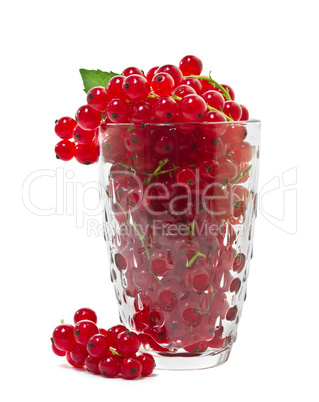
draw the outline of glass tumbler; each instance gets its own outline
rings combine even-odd
[[[120,320],[129,329],[139,334],[143,350],[154,355],[157,368],[172,369],[198,369],[212,367],[222,364],[228,359],[232,346],[236,339],[238,326],[246,294],[249,266],[253,250],[254,223],[257,210],[257,194],[260,138],[260,122],[255,120],[241,122],[146,124],[101,124],[99,131],[99,171],[101,186],[101,194],[105,207],[104,231],[110,262],[110,272],[118,304]]]

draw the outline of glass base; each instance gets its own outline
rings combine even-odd
[[[231,345],[225,349],[217,353],[213,352],[209,354],[197,355],[190,356],[189,354],[175,354],[177,355],[169,354],[154,354],[152,353],[156,363],[156,369],[169,370],[184,370],[205,369],[209,368],[216,367],[224,363],[228,360],[231,350]]]

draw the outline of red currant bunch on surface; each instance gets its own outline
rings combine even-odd
[[[132,379],[149,376],[153,371],[155,367],[155,361],[152,355],[145,353],[139,351],[141,344],[139,337],[136,333],[129,331],[122,325],[116,325],[106,330],[97,326],[97,316],[94,310],[87,308],[81,308],[74,313],[74,325],[66,324],[62,323],[54,329],[51,339],[51,346],[54,353],[58,356],[65,356],[69,364],[78,369],[85,367],[88,372],[110,378],[120,376],[125,379]]]

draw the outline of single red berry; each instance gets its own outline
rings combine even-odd
[[[208,111],[204,116],[204,123],[201,127],[202,132],[206,135],[210,137],[220,137],[226,132],[228,125],[224,123],[228,122],[226,118],[221,112],[217,111]]]
[[[202,71],[203,67],[203,63],[202,62],[198,57],[190,55],[189,55],[182,58],[179,64],[179,67],[184,76],[193,75],[200,75]]]
[[[88,91],[87,96],[87,103],[92,107],[97,110],[101,112],[105,111],[107,105],[110,99],[109,96],[108,92],[105,87],[98,86],[94,87]]]
[[[231,307],[227,312],[226,316],[226,320],[231,321],[232,321],[236,318],[238,311],[238,310],[237,306],[233,306],[235,307]]]
[[[116,340],[117,351],[123,356],[125,356],[136,353],[139,349],[141,344],[138,335],[135,333],[130,331],[126,331],[119,334]]]
[[[99,362],[99,370],[101,374],[105,377],[112,378],[116,377],[120,372],[120,370],[121,358],[117,355],[109,355],[105,357]]]
[[[89,308],[79,308],[75,313],[73,319],[75,324],[80,321],[85,320],[89,320],[95,323],[96,325],[97,321],[97,316],[94,310],[93,310]]]
[[[148,142],[146,139],[146,130],[142,128],[135,128],[137,129],[132,129],[126,133],[124,140],[124,142],[126,149],[130,152],[134,154],[139,153],[143,154],[144,152],[147,148]]]
[[[227,142],[232,143],[238,143],[242,141],[244,141],[247,136],[247,130],[245,126],[241,124],[240,124],[233,123],[228,125],[227,129],[223,137]]]
[[[168,121],[173,120],[177,113],[177,104],[173,98],[169,96],[161,96],[156,102],[153,107],[153,110],[154,114],[159,121],[167,122]]]
[[[54,329],[52,337],[54,345],[59,349],[63,351],[70,351],[72,347],[75,343],[74,332],[74,327],[71,325],[65,324],[61,324]]]
[[[144,76],[144,75],[143,71],[136,67],[128,67],[123,70],[122,75],[124,75],[126,77],[130,75],[135,74],[139,75]]]
[[[240,120],[242,112],[242,110],[240,106],[237,102],[230,100],[232,101],[226,101],[224,106],[223,111],[226,115],[230,117],[235,121],[236,121]]]
[[[134,379],[140,376],[142,372],[142,364],[138,358],[134,357],[124,357],[121,362],[120,369],[121,375],[126,379]]]
[[[70,352],[70,356],[77,366],[83,367],[83,366],[88,355],[88,353],[85,345],[82,345],[78,343],[77,343],[71,348]]]
[[[160,66],[154,66],[156,67],[152,67],[148,72],[147,71],[146,78],[150,85],[151,85],[152,80],[155,74],[159,67]]]
[[[231,99],[231,100],[235,100],[235,93],[233,89],[228,85],[224,84],[221,84],[222,87],[227,91],[228,91],[229,95]],[[215,89],[215,90],[223,94],[221,90],[222,89],[216,88]]]
[[[174,87],[178,86],[182,83],[183,75],[181,71],[177,66],[168,64],[160,67],[159,68],[156,73],[167,73],[173,78],[174,82]]]
[[[89,355],[88,355],[85,361],[85,366],[87,370],[88,371],[95,374],[100,374],[99,365],[100,360]]]
[[[242,110],[242,114],[240,120],[243,121],[248,121],[249,119],[249,112],[246,106],[240,104],[240,106]]]
[[[51,344],[52,350],[56,355],[62,357],[60,356],[65,356],[66,352],[67,351],[63,351],[57,348],[54,343],[53,338],[51,338]]]
[[[200,177],[204,180],[211,180],[218,176],[220,168],[219,164],[217,161],[213,159],[209,159],[204,161],[200,163],[199,168],[199,173]]]
[[[153,143],[153,147],[154,151],[158,156],[166,158],[171,156],[174,155],[176,148],[176,140],[174,136],[171,133],[167,132],[163,132],[163,134],[159,133],[155,138]]]
[[[98,328],[94,322],[87,320],[82,320],[78,322],[77,322],[74,328],[74,335],[76,342],[82,345],[86,345],[88,341],[91,337],[99,332]]]
[[[85,105],[80,107],[77,111],[76,115],[76,119],[81,128],[85,130],[93,130],[98,127],[101,121],[101,113],[97,110],[88,105]]]
[[[122,89],[123,82],[125,78],[124,76],[120,75],[116,76],[115,76],[110,79],[107,85],[107,90],[110,97],[110,98],[114,98],[125,99],[125,96]]]
[[[97,148],[95,142],[90,142],[92,143],[84,144],[77,144],[75,147],[74,157],[79,163],[87,165],[95,163],[97,160],[98,156],[97,152]]]
[[[120,162],[123,158],[123,157],[127,156],[127,151],[124,145],[123,137],[119,136],[109,136],[104,139],[102,145],[102,154],[105,161],[112,162]]]
[[[123,99],[117,98],[113,98],[109,103],[106,109],[106,111],[107,115],[111,122],[120,123],[124,123],[128,121],[129,113],[130,111],[128,103]]]
[[[76,368],[80,368],[84,367],[84,363],[82,364],[78,364],[73,360],[71,356],[70,351],[67,351],[66,354],[66,359],[68,363],[72,366]]]
[[[142,102],[137,102],[132,104],[129,117],[130,121],[135,124],[140,124],[148,122],[150,122],[152,118],[152,108],[149,102],[144,101]]]
[[[186,96],[186,95],[195,94],[196,94],[196,92],[194,88],[188,85],[182,84],[175,88],[172,92],[172,94],[182,98]]]
[[[142,353],[142,354],[138,356],[138,358],[142,365],[142,369],[141,376],[145,377],[151,375],[156,365],[153,356],[147,353]]]
[[[237,159],[242,162],[250,162],[253,156],[253,150],[251,146],[248,142],[245,141],[234,144],[232,147],[232,150]]]
[[[108,353],[110,345],[106,336],[99,333],[92,336],[88,341],[86,346],[87,350],[88,353],[93,357],[100,359],[102,358]]]
[[[185,184],[190,185],[190,186],[194,184],[196,180],[196,174],[194,168],[193,168],[189,166],[181,166],[175,171],[176,175],[176,179],[179,184]]]
[[[221,93],[215,90],[209,90],[202,94],[202,96],[205,101],[209,106],[213,107],[219,111],[222,111],[224,108],[225,104],[225,100]]]
[[[129,101],[134,102],[140,102],[146,99],[149,94],[150,90],[150,86],[146,78],[140,75],[136,74],[132,74],[125,78],[123,82],[122,89],[125,96]]]
[[[111,347],[115,348],[116,346],[116,341],[119,334],[123,332],[128,331],[126,327],[120,324],[121,325],[116,325],[112,327],[107,330],[107,338],[109,342]]]
[[[206,103],[202,97],[195,94],[191,94],[186,96],[180,101],[179,108],[179,113],[184,121],[195,122],[201,121],[207,109]]]
[[[159,72],[161,73],[156,73],[153,78],[151,84],[153,90],[157,95],[162,96],[167,96],[171,95],[171,93],[175,85],[174,80],[171,75],[167,74],[169,73]]]
[[[55,149],[56,158],[64,161],[68,161],[72,159],[74,157],[75,149],[75,143],[68,140],[61,140],[56,144]]]
[[[95,130],[84,130],[78,125],[74,128],[73,133],[73,137],[76,142],[80,144],[85,144],[90,143],[94,140],[95,134]]]
[[[107,336],[107,330],[103,328],[99,328],[99,333],[105,336]]]
[[[204,93],[210,90],[217,90],[217,88],[215,88],[215,87],[212,82],[211,82],[206,79],[199,79],[200,82],[202,86],[202,92],[200,93]],[[209,78],[208,76],[207,78]]]
[[[203,90],[203,86],[200,80],[190,77],[186,77],[182,79],[182,84],[185,85],[192,87],[198,95],[200,95],[204,92]]]
[[[231,282],[230,287],[230,292],[233,292],[238,293],[239,290],[241,286],[241,280],[238,278],[236,278]]]
[[[69,117],[63,117],[55,121],[55,132],[60,138],[64,139],[68,139],[72,138],[73,129],[74,129],[77,123],[76,122],[73,118]]]

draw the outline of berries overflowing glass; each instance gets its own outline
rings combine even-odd
[[[202,62],[196,56],[186,56],[180,62],[178,67],[170,64],[150,69],[147,74],[135,67],[126,68],[122,74],[106,73],[99,78],[108,84],[90,88],[86,69],[81,72],[87,91],[87,104],[77,110],[76,120],[58,120],[56,132],[68,131],[56,148],[57,157],[68,161],[74,156],[81,163],[88,164],[99,160],[101,195],[105,203],[105,232],[111,264],[111,279],[114,285],[122,324],[138,334],[143,349],[155,357],[157,367],[177,369],[204,368],[219,365],[227,360],[236,337],[238,324],[246,294],[247,277],[252,251],[254,224],[256,213],[260,134],[260,121],[249,119],[248,109],[235,101],[235,91],[228,85],[221,85],[209,75],[202,75]]]

